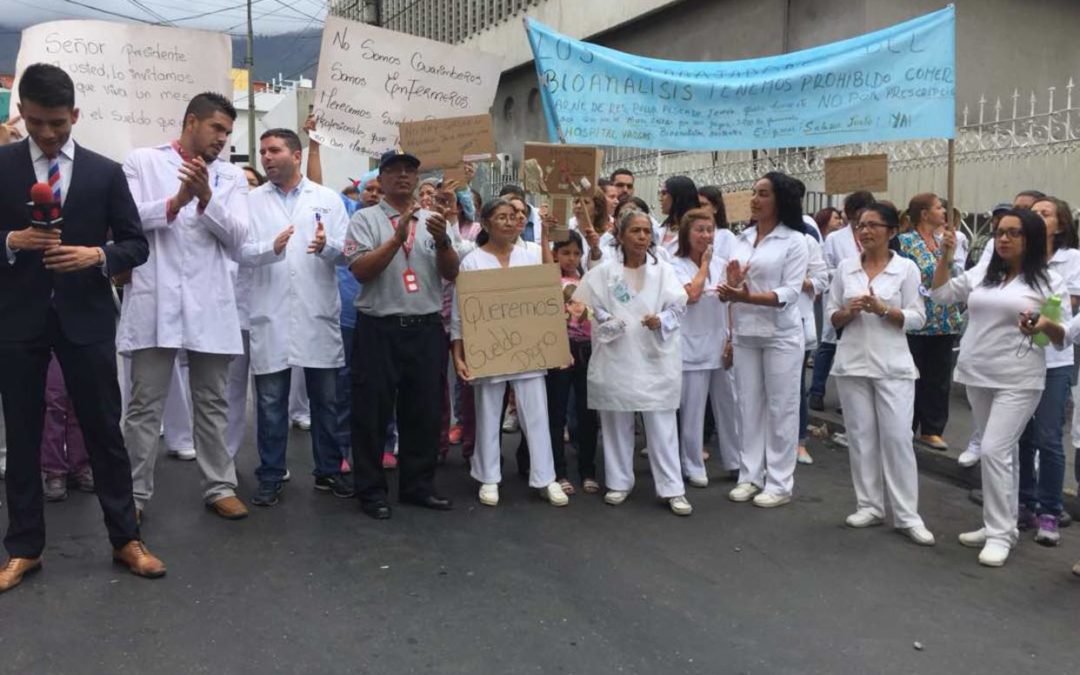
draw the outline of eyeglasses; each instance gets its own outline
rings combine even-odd
[[[1020,228],[999,228],[994,233],[994,238],[996,239],[1001,238],[1004,234],[1004,237],[1011,240],[1015,240],[1023,237],[1023,230]]]
[[[855,224],[853,229],[856,231],[861,231],[865,229],[874,228],[886,228],[889,226],[886,224],[881,222],[871,221],[866,221]]]

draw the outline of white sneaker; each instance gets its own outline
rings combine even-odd
[[[707,488],[709,484],[709,481],[707,477],[687,477],[687,483],[693,487],[698,488]]]
[[[512,411],[507,411],[502,424],[502,431],[506,433],[516,433],[520,427],[516,412]]]
[[[969,532],[961,533],[958,538],[961,545],[970,548],[981,548],[986,544],[987,540],[985,528],[979,528],[981,529]]]
[[[879,516],[868,510],[860,509],[846,518],[845,522],[848,527],[860,529],[880,525],[883,523],[883,519]]]
[[[304,431],[310,431],[311,427],[311,421],[309,417],[305,418],[301,417],[292,420],[292,424],[294,427]]]
[[[981,565],[989,567],[1002,567],[1007,560],[1010,552],[1009,546],[999,541],[987,541],[979,554],[978,561]]]
[[[935,545],[936,541],[932,533],[925,526],[913,526],[915,527],[905,528],[899,530],[908,537],[915,543],[921,546],[931,546]]]
[[[612,505],[620,505],[625,502],[630,492],[623,491],[609,490],[604,496],[605,503]]]
[[[740,483],[733,489],[729,492],[728,496],[729,500],[736,502],[746,502],[751,500],[760,490],[755,484],[746,482],[748,483]]]
[[[754,497],[753,502],[754,505],[761,508],[772,508],[781,506],[789,503],[791,500],[791,495],[782,495],[762,492]]]
[[[644,457],[648,456],[649,452],[647,445],[646,447],[642,447],[639,451],[639,456]]]
[[[166,452],[167,456],[186,461],[192,461],[196,459],[196,452],[194,448],[186,448],[184,449],[167,449]]]
[[[499,501],[499,489],[497,484],[482,484],[479,491],[479,501],[484,505],[493,507],[498,505]]]
[[[981,456],[981,452],[978,450],[973,450],[971,446],[970,446],[962,452],[958,458],[957,462],[962,467],[968,468],[974,466],[979,463]]]
[[[568,505],[569,499],[557,482],[553,482],[541,490],[541,496],[553,506],[560,507]]]
[[[693,510],[692,506],[685,496],[679,496],[668,499],[668,503],[671,510],[675,515],[682,516],[687,516],[691,515]]]

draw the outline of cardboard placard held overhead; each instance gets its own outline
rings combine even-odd
[[[479,161],[492,159],[496,149],[490,114],[407,122],[399,124],[400,145],[403,150],[418,157],[422,163],[422,170],[443,169],[459,166],[464,161]]]
[[[567,334],[565,312],[558,265],[532,265],[523,267],[463,272],[457,277],[456,286],[466,362],[473,378],[505,375],[571,365],[572,361]]]
[[[883,154],[831,157],[825,159],[825,193],[830,194],[846,194],[858,191],[882,192],[888,190],[888,156]]]
[[[524,163],[535,159],[542,170],[544,193],[551,194],[571,194],[580,188],[580,178],[586,178],[592,187],[596,187],[603,158],[603,150],[594,146],[536,143],[526,143],[524,147]]]
[[[573,197],[569,195],[551,195],[549,206],[551,215],[556,219],[556,225],[550,230],[549,237],[551,242],[563,242],[569,240],[569,220],[573,213]]]
[[[455,181],[462,186],[467,186],[469,182],[464,165],[459,163],[458,165],[445,169],[443,173],[443,181],[448,182]]]
[[[753,191],[734,192],[724,193],[722,197],[725,209],[726,216],[729,223],[746,222],[751,219],[750,201],[753,196]]]

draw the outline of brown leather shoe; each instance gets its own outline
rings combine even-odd
[[[248,509],[241,500],[234,496],[229,496],[218,499],[214,502],[206,506],[222,518],[230,520],[237,520],[242,519],[248,516]]]
[[[948,451],[948,445],[940,435],[920,435],[918,440],[936,450],[943,451]]]
[[[158,578],[164,576],[166,572],[166,566],[162,561],[150,553],[143,542],[133,539],[120,549],[113,549],[113,561],[125,566],[135,575],[147,578]]]
[[[0,593],[11,589],[21,583],[25,575],[41,568],[41,558],[24,558],[12,557],[6,563],[3,568],[0,568]]]

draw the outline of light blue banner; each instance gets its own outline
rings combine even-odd
[[[535,60],[551,142],[676,150],[728,150],[831,145],[934,137],[953,138],[955,127],[955,10],[952,6],[873,33],[793,53],[748,60],[721,62],[678,62],[640,57],[569,38],[530,18],[525,24]]]

